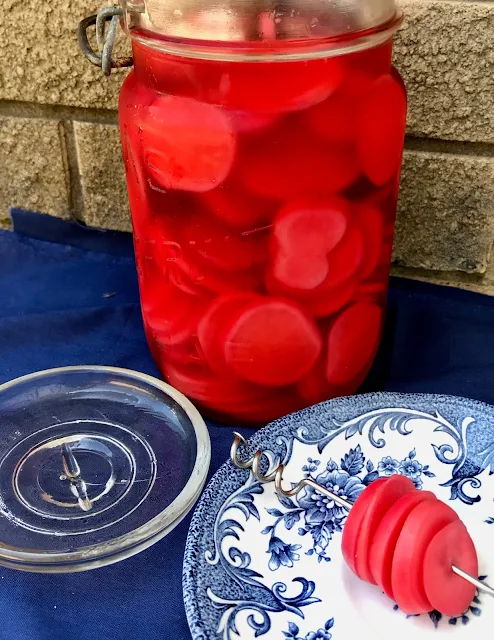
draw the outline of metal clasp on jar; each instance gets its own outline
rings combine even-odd
[[[102,9],[98,14],[92,15],[84,19],[79,23],[78,32],[79,43],[82,51],[86,58],[93,64],[101,68],[106,76],[110,76],[112,69],[129,67],[133,65],[133,60],[132,56],[113,59],[113,50],[115,43],[118,27],[123,14],[123,8],[119,6],[113,6]],[[96,36],[98,51],[96,53],[89,42],[88,31],[91,26],[96,26]],[[108,30],[105,28],[108,21],[110,24]]]

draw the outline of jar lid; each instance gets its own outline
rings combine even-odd
[[[197,410],[182,394],[163,382],[137,372],[107,367],[70,367],[34,373],[0,386],[0,565],[20,570],[56,573],[90,569],[116,562],[149,547],[168,533],[180,522],[198,499],[207,475],[210,459],[210,441],[206,426]]]
[[[170,52],[182,54],[194,55],[194,43],[201,43],[203,56],[205,43],[218,50],[216,57],[240,57],[240,53],[221,51],[221,43],[251,45],[252,49],[249,54],[262,51],[261,44],[270,48],[269,56],[296,57],[294,52],[283,52],[282,48],[289,43],[297,43],[305,48],[313,41],[317,41],[317,49],[327,52],[328,48],[343,52],[357,50],[383,42],[391,36],[401,22],[401,13],[396,9],[395,0],[285,0],[281,3],[270,0],[122,0],[126,28],[132,37],[149,45],[149,38],[155,38],[154,45]]]

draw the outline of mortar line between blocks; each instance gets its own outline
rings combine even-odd
[[[85,207],[82,183],[73,122],[70,120],[65,120],[61,122],[63,132],[66,154],[67,169],[70,209],[71,207],[71,216],[77,221],[82,222],[85,218]]]

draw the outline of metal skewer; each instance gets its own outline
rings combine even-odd
[[[274,470],[266,474],[260,473],[260,464],[263,454],[262,450],[257,450],[253,457],[246,461],[241,461],[237,455],[239,447],[248,445],[246,441],[241,434],[234,432],[234,441],[231,448],[230,455],[231,462],[237,467],[245,470],[251,469],[254,476],[259,482],[264,483],[274,482],[276,492],[280,495],[288,497],[293,497],[306,487],[311,487],[316,491],[328,497],[340,506],[350,511],[353,505],[310,478],[303,478],[293,487],[289,489],[284,489],[282,484],[285,465],[281,464]],[[454,565],[453,564],[452,569],[455,574],[461,577],[473,585],[480,591],[494,597],[494,588],[483,582]]]

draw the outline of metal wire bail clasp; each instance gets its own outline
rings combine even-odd
[[[123,8],[119,6],[105,7],[96,15],[92,15],[84,19],[79,23],[78,32],[79,45],[86,58],[93,64],[101,68],[106,76],[110,76],[112,69],[117,68],[129,67],[133,65],[133,61],[132,57],[125,57],[113,60],[113,50],[120,21],[123,14]],[[96,34],[97,44],[99,52],[97,54],[89,43],[88,33],[88,29],[96,24]],[[107,32],[106,30],[106,22],[111,22]]]

